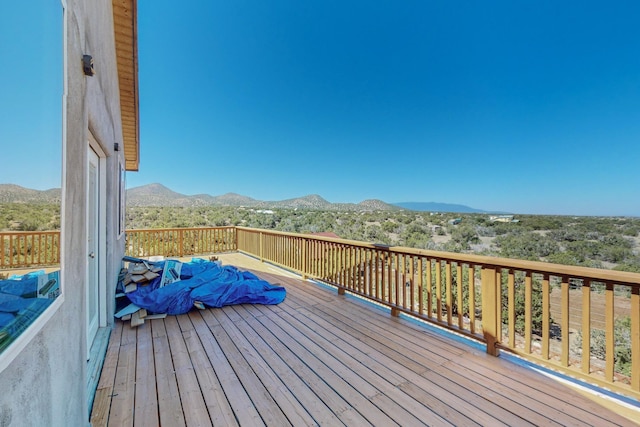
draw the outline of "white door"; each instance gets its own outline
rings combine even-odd
[[[87,246],[88,255],[86,290],[86,309],[87,317],[86,321],[87,329],[87,354],[89,354],[92,344],[98,330],[99,318],[99,229],[99,187],[100,182],[99,159],[96,153],[91,149],[89,149],[89,180],[88,184],[87,211],[88,215],[87,226],[88,245]]]

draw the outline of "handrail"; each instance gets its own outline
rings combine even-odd
[[[281,236],[303,236],[308,239],[345,244],[357,247],[375,249],[384,247],[391,251],[409,255],[426,256],[463,262],[470,262],[476,264],[491,265],[524,270],[529,270],[539,273],[551,273],[559,276],[566,275],[624,282],[636,283],[638,279],[638,273],[633,273],[621,271],[600,269],[578,266],[574,266],[535,261],[467,254],[419,249],[398,246],[394,246],[316,235],[308,235],[272,230],[266,230],[237,226],[235,229],[249,231],[258,231]]]
[[[126,241],[125,254],[134,257],[145,257],[157,255],[172,257],[180,257],[203,254],[235,251],[237,247],[235,227],[222,227],[176,228],[154,229],[134,229],[126,231]]]
[[[0,269],[11,269],[36,266],[47,266],[59,264],[60,260],[60,231],[16,231],[14,232],[0,232]]]
[[[178,257],[219,252],[236,251],[235,227],[201,227],[196,228],[138,229],[126,230],[126,255],[140,257],[156,255],[174,256]],[[24,231],[0,232],[0,270],[52,266],[60,263],[60,231],[46,231],[28,232]]]

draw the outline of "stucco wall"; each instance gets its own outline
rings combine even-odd
[[[116,67],[111,0],[67,0],[65,9],[66,29],[65,35],[66,101],[63,109],[66,113],[66,134],[63,143],[62,268],[63,303],[50,320],[9,366],[0,373],[0,426],[40,425],[45,426],[80,426],[88,424],[86,379],[87,361],[85,313],[85,274],[87,265],[86,204],[89,129],[98,141],[106,159],[106,274],[108,310],[107,318],[111,324],[113,309],[112,298],[124,248],[124,241],[118,238],[118,159],[122,152],[114,152],[114,142],[122,144],[117,72]],[[96,75],[88,78],[82,73],[81,60],[83,54],[91,54],[94,59]]]

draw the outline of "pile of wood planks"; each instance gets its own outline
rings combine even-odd
[[[123,321],[130,321],[130,327],[136,327],[142,325],[146,320],[159,319],[164,318],[168,315],[166,313],[154,314],[148,313],[146,309],[142,308],[138,308],[137,310],[132,313],[123,315],[123,316],[119,318]]]
[[[152,280],[160,276],[161,268],[145,261],[141,260],[140,262],[129,262],[128,266],[121,271],[116,295],[116,299],[126,297],[126,294],[137,290],[138,286],[148,286]],[[154,314],[148,313],[146,309],[138,307],[134,304],[129,304],[114,315],[124,321],[130,321],[131,327],[136,327],[144,324],[145,320],[148,320],[166,317],[166,313],[158,314]]]
[[[144,286],[148,285],[150,281],[160,276],[159,272],[163,269],[143,261],[138,263],[131,262],[129,264],[123,280],[124,288],[124,292],[127,293],[135,291],[138,286]]]

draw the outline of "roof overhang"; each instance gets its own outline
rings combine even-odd
[[[125,166],[127,171],[139,171],[139,134],[139,106],[138,73],[137,30],[137,0],[112,0],[113,10],[115,43],[119,84]]]

